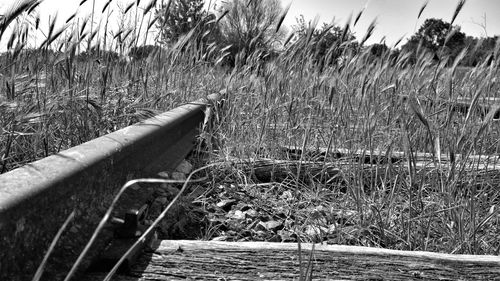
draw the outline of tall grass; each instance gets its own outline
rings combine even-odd
[[[336,223],[327,218],[335,215],[334,209],[354,211],[346,225],[336,225],[337,233],[318,233],[318,237],[309,237],[310,241],[385,247],[401,249],[444,251],[454,253],[497,254],[500,247],[498,236],[490,234],[499,231],[497,207],[499,192],[494,187],[497,183],[497,176],[482,176],[491,169],[498,169],[498,127],[493,117],[498,108],[489,99],[498,97],[499,61],[496,55],[492,63],[485,62],[474,68],[458,68],[461,55],[452,63],[436,63],[426,52],[421,52],[413,66],[404,54],[394,59],[389,53],[374,59],[367,49],[346,57],[346,62],[321,70],[316,67],[310,51],[302,42],[296,42],[282,53],[280,58],[267,65],[264,73],[257,73],[246,67],[234,74],[228,87],[230,94],[228,121],[223,129],[226,153],[242,158],[283,158],[280,148],[285,145],[301,149],[306,138],[308,148],[348,149],[348,165],[331,157],[324,161],[339,167],[345,179],[335,184],[314,181],[306,183],[310,190],[301,190],[295,199],[304,213],[297,223],[305,227],[310,215],[305,210],[319,206],[329,211],[321,220],[325,227]],[[392,155],[396,152],[404,152],[405,165],[393,165],[382,163],[361,164],[353,154],[353,153]],[[428,152],[432,156],[428,162],[417,162],[418,152]],[[490,165],[487,169],[476,161],[473,165],[471,155],[485,155],[481,160]],[[469,108],[466,112],[457,109],[455,105],[465,99]],[[480,113],[479,103],[492,105],[488,112]],[[319,201],[308,199],[312,192]]]

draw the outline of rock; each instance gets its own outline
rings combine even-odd
[[[232,219],[239,220],[244,220],[245,218],[245,213],[241,212],[243,211],[237,210],[233,212],[232,211],[227,214],[228,217]]]
[[[259,221],[259,223],[255,225],[254,230],[258,232],[260,231],[264,231],[267,230],[265,226],[265,223],[261,221]]]
[[[187,175],[192,171],[193,165],[188,162],[184,159],[175,169],[173,172],[167,171],[162,171],[156,174],[160,177],[172,179],[177,180],[186,180]]]
[[[324,210],[324,207],[320,205],[314,208],[310,209],[310,213],[309,218],[313,220],[325,220],[326,214]]]
[[[293,195],[291,191],[287,190],[288,191],[284,191],[280,197],[282,199],[287,200],[285,201],[289,201],[293,200]]]
[[[285,227],[285,228],[290,229],[292,229],[293,228],[295,224],[295,220],[293,219],[285,219],[284,223]]]
[[[205,217],[203,211],[193,206],[187,201],[181,198],[177,203],[173,205],[169,213],[160,223],[160,239],[192,239],[196,238],[204,227],[206,227]],[[151,206],[160,205],[156,200]]]
[[[249,217],[254,218],[258,216],[259,215],[258,212],[253,209],[249,209],[243,212]]]
[[[169,200],[176,196],[179,192],[180,191],[179,188],[172,186],[174,185],[168,184],[162,184],[161,187],[157,188],[155,191],[156,198],[157,197],[167,197]]]
[[[216,237],[211,240],[212,241],[225,241],[229,238],[226,236],[218,236],[220,237]]]
[[[247,225],[245,229],[247,230],[251,230],[256,228],[256,224],[257,226],[260,221],[260,220],[256,219],[258,220],[252,219],[252,222]]]
[[[163,209],[163,205],[159,202],[155,200],[151,205],[149,208],[149,216],[155,219],[161,213]]]
[[[271,237],[267,239],[269,242],[281,242],[281,239],[279,235],[272,235]]]
[[[181,181],[185,181],[186,179],[186,174],[185,174],[181,172],[172,172],[171,177],[171,179]]]
[[[241,222],[241,220],[231,219],[230,219],[225,222],[225,223],[227,227],[226,235],[228,235],[227,233],[230,231],[234,231],[238,233],[243,229],[244,229],[244,227]]]
[[[226,199],[217,203],[216,206],[222,209],[227,212],[230,210],[232,206],[236,204],[236,200],[232,199]]]
[[[186,175],[189,175],[187,174],[191,173],[193,166],[192,164],[185,160],[184,160],[176,167],[175,171],[178,172],[182,173]]]
[[[240,236],[243,237],[247,238],[252,236],[252,231],[248,230],[244,230],[240,232]]]
[[[328,228],[320,226],[314,225],[307,225],[304,232],[309,236],[313,237],[316,236],[321,236],[328,233]]]
[[[141,186],[137,183],[132,184],[129,188],[129,189],[133,190],[137,190],[141,189]]]
[[[168,196],[169,194],[166,190],[167,187],[165,186],[166,187],[159,188],[155,191],[155,195],[158,196]]]
[[[257,230],[262,230],[273,231],[275,232],[281,229],[283,229],[283,225],[281,222],[275,221],[271,221],[263,222],[261,221],[256,227]]]
[[[246,204],[242,204],[242,205],[239,209],[244,212],[250,209],[251,209],[251,205]]]
[[[164,197],[158,197],[155,199],[155,203],[156,202],[162,206],[166,204],[169,201],[168,198]]]
[[[328,230],[328,234],[334,234],[337,230],[337,226],[334,224],[330,225],[329,224]]]
[[[292,242],[296,241],[295,236],[294,238],[294,233],[290,231],[284,230],[279,230],[277,233],[280,237],[281,238],[281,242]]]
[[[260,230],[258,230],[257,232],[256,230],[254,237],[257,237],[262,239],[263,238],[267,235],[266,234],[264,231]]]
[[[351,210],[342,210],[334,209],[332,208],[330,212],[331,216],[335,219],[338,224],[345,224],[345,223],[359,215],[357,211]]]
[[[79,231],[79,227],[75,225],[76,226],[72,226],[69,231],[72,233],[78,233]]]
[[[164,178],[168,178],[166,179],[170,178],[170,174],[168,172],[164,171],[157,173],[158,176]]]
[[[175,197],[180,191],[180,189],[171,185],[168,185],[164,190],[166,191],[168,196],[171,197]]]

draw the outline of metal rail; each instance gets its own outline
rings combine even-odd
[[[205,110],[218,99],[218,95],[212,95],[207,98],[184,105],[144,121],[125,128],[0,175],[0,280],[24,280],[32,277],[51,241],[69,213],[76,209],[76,215],[69,232],[75,235],[65,235],[58,244],[65,245],[63,249],[56,250],[57,259],[50,261],[53,267],[63,267],[75,260],[119,188],[129,179],[154,175],[160,171],[171,170],[192,150],[205,118]],[[142,190],[136,190],[135,196],[141,196]],[[104,245],[96,244],[96,251]],[[128,198],[132,200],[139,198]]]

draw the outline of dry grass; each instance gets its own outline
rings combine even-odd
[[[468,156],[473,155],[489,155],[482,160],[492,163],[498,161],[498,127],[492,117],[497,108],[493,106],[484,116],[471,109],[466,113],[454,110],[451,104],[459,99],[468,98],[473,108],[487,98],[498,97],[498,66],[484,66],[468,69],[461,79],[456,79],[455,69],[432,63],[429,57],[421,57],[415,67],[408,67],[401,58],[394,65],[385,57],[370,62],[364,52],[352,57],[342,69],[334,68],[321,72],[315,71],[308,60],[276,60],[263,75],[241,72],[235,75],[230,86],[228,122],[224,123],[222,157],[283,159],[280,146],[316,148],[343,149],[350,151],[365,151],[368,155],[380,150],[384,156],[404,151],[404,165],[372,164],[368,170],[353,156],[347,165],[338,165],[345,179],[342,183],[330,184],[317,180],[309,180],[295,191],[292,202],[286,202],[298,215],[288,230],[304,237],[309,241],[455,253],[498,254],[500,246],[498,234],[498,203],[497,176],[486,178],[474,176],[486,172],[477,165],[471,165]],[[284,204],[280,198],[285,191],[275,187],[266,192],[268,206]],[[417,152],[429,152],[433,156],[426,169],[419,168],[414,159]],[[303,231],[315,223],[322,230],[312,237]],[[347,217],[337,218],[339,209],[351,214]],[[329,164],[340,162],[332,156],[323,160]],[[235,178],[236,182],[244,186],[249,184]],[[298,179],[292,171],[292,182]],[[303,157],[298,161],[314,160]],[[248,179],[255,180],[250,172]]]

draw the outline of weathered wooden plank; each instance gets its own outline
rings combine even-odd
[[[469,98],[459,98],[455,100],[448,100],[440,98],[433,99],[426,97],[419,98],[420,103],[430,107],[445,106],[449,108],[449,110],[465,115],[471,110],[471,106],[473,100]],[[490,110],[494,109],[494,105],[498,104],[500,100],[495,97],[483,97],[478,100],[473,108],[476,114],[482,117],[483,119]],[[500,119],[500,110],[496,109],[493,119]],[[399,96],[403,102],[407,102],[409,95],[399,95]]]
[[[298,179],[307,182],[312,179],[327,184],[334,184],[342,188],[345,184],[362,179],[362,181],[367,191],[385,181],[392,179],[396,179],[395,175],[403,175],[408,173],[407,161],[401,161],[389,164],[388,162],[375,164],[360,162],[356,159],[332,158],[329,162],[317,161],[283,160],[260,159],[238,160],[236,166],[239,169],[251,175],[260,182],[280,182],[288,178],[298,176]],[[489,183],[500,182],[500,165],[491,162],[483,163],[474,162],[476,164],[466,163],[465,167],[455,166],[455,181],[450,184],[454,184],[464,187],[470,187],[474,184],[478,189],[485,183]],[[443,162],[440,166],[436,166],[435,162],[422,160],[415,163],[414,166],[419,176],[425,177],[426,180],[439,177],[439,171],[448,173],[451,165],[447,162]]]
[[[282,146],[280,149],[285,159],[298,160],[302,158],[305,160],[313,159],[317,161],[321,161],[335,159],[343,159],[366,164],[376,164],[399,163],[406,164],[409,157],[407,153],[400,151],[363,150],[359,149],[349,149],[341,148],[329,149],[321,147],[319,148],[306,148],[303,152],[301,148],[289,146]],[[452,160],[450,155],[446,153],[441,153],[441,164],[447,166],[453,161],[460,163],[479,169],[496,169],[500,170],[500,157],[496,155],[468,155],[454,154]],[[429,165],[433,165],[438,162],[437,156],[431,153],[417,152],[412,155],[416,163],[422,166]]]
[[[255,178],[262,182],[282,181],[289,177],[298,175],[300,179],[304,179],[310,177],[317,179],[344,181],[348,177],[344,172],[355,169],[352,168],[361,168],[368,174],[375,174],[378,169],[379,175],[384,175],[385,170],[384,166],[355,165],[341,161],[333,162],[305,161],[287,160],[255,159],[257,160],[241,160],[237,165],[237,167],[255,176]]]
[[[296,243],[242,242],[189,241],[173,241],[165,240],[158,243],[151,252],[145,254],[134,268],[131,276],[116,276],[114,280],[173,280],[190,279],[219,280],[286,280],[297,279],[299,275],[299,260]],[[418,251],[414,252],[382,249],[354,246],[326,245],[316,245],[312,256],[313,278],[317,280],[476,280],[500,280],[500,256],[453,255]],[[302,244],[302,256],[304,269],[306,265],[312,246],[311,244]],[[84,280],[100,280],[105,274],[92,274],[85,277]]]

